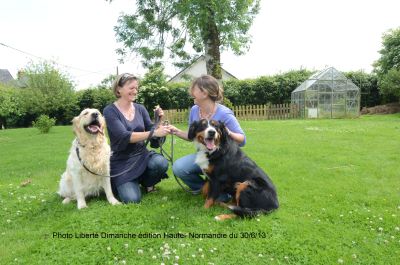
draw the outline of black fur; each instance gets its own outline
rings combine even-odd
[[[212,169],[211,173],[208,173],[210,184],[207,196],[208,199],[216,200],[220,194],[226,192],[230,194],[235,198],[236,194],[236,189],[235,184],[247,181],[248,185],[240,194],[238,205],[229,207],[235,214],[241,217],[253,217],[260,213],[265,213],[278,208],[279,206],[276,189],[268,175],[249,158],[233,140],[229,137],[225,126],[222,122],[201,120],[191,124],[188,135],[191,140],[195,138],[197,133],[203,131],[210,125],[215,128],[220,137],[219,145],[215,151],[207,152],[207,156]]]

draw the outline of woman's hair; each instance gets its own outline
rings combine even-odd
[[[118,98],[120,97],[119,90],[119,88],[123,87],[125,84],[133,80],[139,81],[138,77],[128,73],[124,73],[119,75],[118,75],[116,79],[113,84],[112,88],[114,95]]]
[[[202,91],[207,91],[209,98],[215,102],[219,102],[223,100],[223,89],[219,84],[217,80],[213,76],[207,75],[202,75],[194,80],[191,85],[190,90],[191,91],[196,86]]]

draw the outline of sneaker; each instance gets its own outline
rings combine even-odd
[[[231,195],[227,193],[224,193],[222,194],[218,197],[216,201],[222,202],[226,203],[232,200],[232,196]]]

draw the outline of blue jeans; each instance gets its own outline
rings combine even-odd
[[[142,196],[140,188],[140,184],[145,187],[150,187],[160,182],[166,173],[168,169],[168,162],[163,156],[159,154],[153,153],[150,157],[147,167],[144,173],[139,178],[129,182],[127,182],[116,187],[117,192],[120,200],[125,203],[139,203]]]
[[[180,158],[175,161],[172,168],[174,175],[181,179],[191,190],[201,193],[200,192],[205,182],[205,179],[199,175],[203,174],[203,173],[199,166],[195,162],[196,154],[191,154]]]
[[[201,169],[195,162],[196,154],[191,154],[178,159],[174,163],[172,169],[175,176],[179,178],[195,193],[200,193],[202,188],[206,181],[203,177],[199,176],[203,173]],[[228,193],[223,193],[216,199],[219,201],[228,202],[232,198]]]

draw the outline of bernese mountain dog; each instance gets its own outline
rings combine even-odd
[[[221,220],[237,217],[253,217],[261,213],[267,213],[279,207],[276,189],[271,180],[263,170],[243,152],[239,146],[229,135],[224,123],[218,121],[202,119],[191,124],[189,129],[188,136],[189,140],[194,141],[197,148],[196,165],[197,163],[209,179],[203,187],[203,194],[206,198],[204,207],[207,208],[211,207],[219,196],[224,193],[230,194],[233,199],[233,205],[222,204],[231,210],[233,214],[218,215],[214,218]]]

